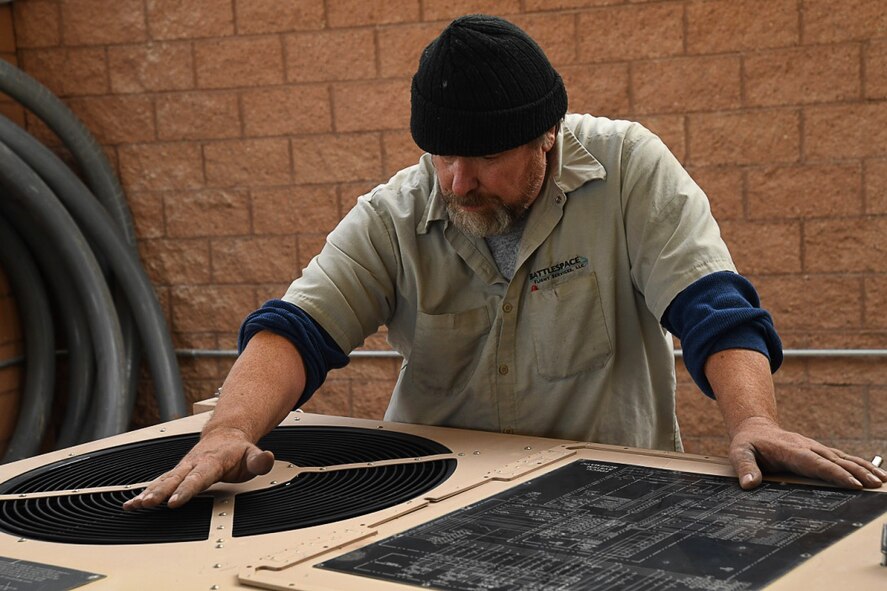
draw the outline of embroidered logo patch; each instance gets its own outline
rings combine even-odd
[[[555,278],[568,274],[588,266],[588,258],[581,256],[577,256],[555,264],[548,267],[531,272],[529,277],[531,284],[531,291],[537,291],[540,285]]]

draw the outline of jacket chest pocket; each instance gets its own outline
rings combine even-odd
[[[570,279],[552,287],[538,290],[530,293],[527,304],[529,312],[538,373],[547,378],[565,378],[585,371],[599,369],[606,365],[612,355],[612,347],[605,320],[595,273],[588,273]]]
[[[407,366],[410,373],[410,381],[419,388],[442,395],[461,391],[467,384],[476,369],[481,353],[491,330],[491,320],[485,306],[463,312],[434,315],[418,312],[413,346]]]

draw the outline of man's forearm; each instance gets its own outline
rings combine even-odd
[[[729,349],[714,354],[706,361],[705,372],[715,394],[731,440],[729,456],[742,488],[752,488],[761,483],[763,470],[774,472],[788,471],[800,475],[823,480],[848,488],[877,488],[887,481],[886,473],[863,459],[824,445],[800,434],[782,429],[778,424],[774,388],[768,359],[756,351]]]
[[[240,431],[253,443],[276,426],[296,404],[305,386],[305,372],[302,360],[297,350],[288,340],[273,333],[264,331],[256,334],[249,342],[233,366],[222,387],[222,393],[211,418],[204,428],[204,434],[227,429]]]
[[[733,437],[743,422],[751,418],[761,419],[777,423],[777,410],[773,383],[769,361],[765,356],[755,351],[740,349],[728,349],[714,354],[707,359],[705,366],[705,374],[711,385],[726,425],[729,436]]]

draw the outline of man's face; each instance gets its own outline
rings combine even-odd
[[[465,233],[478,237],[502,234],[511,229],[525,214],[540,192],[545,176],[547,154],[554,145],[555,133],[554,128],[538,140],[501,153],[482,157],[436,156],[432,158],[444,200],[451,219]]]

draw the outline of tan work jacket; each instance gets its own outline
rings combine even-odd
[[[735,270],[703,192],[657,137],[637,123],[570,114],[563,123],[555,148],[554,168],[532,208],[520,243],[515,274],[510,282],[501,276],[484,240],[466,236],[448,220],[429,155],[364,196],[327,239],[325,247],[287,291],[284,299],[304,309],[349,353],[382,324],[388,324],[390,344],[405,358],[385,419],[673,450],[681,447],[675,412],[673,344],[658,320],[674,297],[694,281],[714,271]]]

